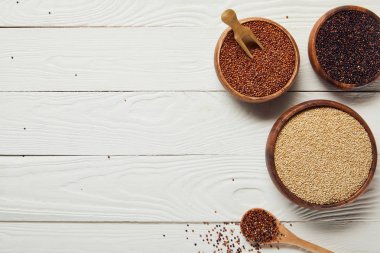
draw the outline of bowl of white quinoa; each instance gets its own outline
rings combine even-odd
[[[282,193],[292,201],[301,206],[314,209],[338,208],[352,202],[365,192],[372,179],[376,169],[377,157],[377,151],[375,139],[369,127],[360,115],[345,105],[329,100],[312,100],[294,106],[281,115],[272,128],[267,141],[266,154],[267,167],[273,182]]]

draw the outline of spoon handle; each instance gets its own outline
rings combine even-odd
[[[287,244],[300,247],[314,253],[333,253],[333,252],[329,250],[312,243],[297,237],[296,237],[292,240],[287,240],[286,243]]]

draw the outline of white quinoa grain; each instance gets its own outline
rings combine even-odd
[[[304,111],[292,117],[282,129],[276,141],[274,156],[276,170],[283,184],[293,193],[300,198],[310,203],[321,204],[331,204],[346,200],[358,191],[368,177],[372,161],[372,151],[370,139],[364,127],[354,118],[345,112],[334,108],[326,107],[320,107]]]

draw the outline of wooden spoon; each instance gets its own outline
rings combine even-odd
[[[282,224],[280,222],[273,214],[263,209],[259,208],[255,208],[255,209],[248,210],[244,215],[242,219],[243,221],[243,219],[249,211],[260,210],[262,210],[266,212],[270,215],[276,220],[276,224],[278,225],[279,233],[278,237],[269,242],[261,243],[259,244],[265,245],[278,244],[276,243],[294,246],[301,248],[310,252],[317,253],[334,253],[331,251],[326,249],[307,241],[300,238],[290,231]]]
[[[232,29],[234,33],[234,37],[240,46],[251,59],[253,58],[252,54],[250,52],[248,47],[253,44],[257,45],[258,46],[263,50],[263,46],[250,29],[241,25],[237,18],[235,11],[231,9],[228,9],[222,13],[221,17],[222,21],[232,28]]]

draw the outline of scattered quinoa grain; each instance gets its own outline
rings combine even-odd
[[[257,252],[260,248],[256,243],[252,243],[241,238],[241,232],[239,228],[239,223],[233,222],[225,222],[221,224],[215,224],[213,225],[207,222],[204,222],[203,225],[209,227],[209,229],[196,229],[200,232],[199,237],[196,235],[190,237],[186,237],[186,240],[190,240],[193,245],[196,246],[197,250],[202,249],[202,251],[197,251],[204,253],[208,252],[219,253],[240,253]],[[192,226],[189,227],[192,229]]]

